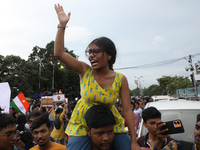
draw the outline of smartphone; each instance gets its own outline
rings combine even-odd
[[[185,131],[182,123],[181,120],[178,119],[176,120],[165,122],[167,124],[165,126],[161,127],[161,130],[168,128],[168,131],[164,132],[163,135],[174,134],[180,133],[184,133]]]

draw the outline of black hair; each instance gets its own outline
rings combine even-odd
[[[46,108],[44,107],[42,107],[41,110],[42,114],[43,113],[47,112]]]
[[[30,114],[29,113],[28,120],[32,117],[36,118],[37,117],[38,117],[42,115],[42,112],[37,110],[33,110]]]
[[[27,122],[27,120],[26,116],[27,115],[21,114],[19,115],[18,115],[16,120],[17,126],[17,130],[24,131],[24,127]]]
[[[31,128],[31,131],[35,130],[35,129],[40,127],[41,125],[46,124],[47,127],[50,128],[50,121],[48,117],[46,116],[48,115],[42,115],[38,117],[33,121]]]
[[[90,129],[93,128],[98,128],[103,127],[108,125],[112,125],[116,124],[116,122],[114,116],[111,111],[107,106],[101,105],[95,105],[93,106],[87,110],[87,111],[85,116],[87,125]]]
[[[112,70],[113,70],[113,64],[115,63],[117,52],[115,45],[113,42],[113,41],[106,37],[99,37],[101,38],[97,38],[92,41],[88,46],[87,49],[89,48],[91,44],[94,44],[104,51],[108,54],[111,55],[111,59],[109,61],[109,69]]]
[[[142,117],[144,122],[146,123],[147,120],[157,118],[161,118],[161,113],[154,107],[149,107],[145,109],[142,111]]]
[[[0,116],[0,131],[5,128],[9,125],[16,125],[16,119],[8,114],[2,113]]]
[[[197,121],[195,122],[199,122],[200,120],[200,114],[198,114],[197,117]]]
[[[134,102],[134,103],[139,105],[141,104],[137,101]]]
[[[58,107],[56,110],[56,114],[62,113],[63,109]]]
[[[131,100],[131,106],[132,104],[134,109],[135,107],[135,102],[132,102]],[[139,106],[139,103],[138,104]]]

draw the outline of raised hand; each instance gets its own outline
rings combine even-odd
[[[55,7],[54,7],[56,11],[58,17],[59,23],[60,26],[65,27],[69,20],[71,15],[70,11],[67,16],[66,13],[64,11],[62,6],[58,4],[56,5],[55,3]]]

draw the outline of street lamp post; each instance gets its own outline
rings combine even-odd
[[[43,59],[44,61],[44,58],[39,58],[39,91],[40,89],[40,84],[41,72],[41,63]]]
[[[52,91],[54,88],[54,76],[55,70],[54,72],[55,68],[55,63],[52,62],[53,68],[52,81]]]
[[[193,85],[195,89],[195,94],[197,97],[197,89],[195,80],[194,71],[194,67],[192,63],[192,59],[190,54],[189,56],[189,61],[188,59],[189,65],[189,69],[187,66],[185,69],[186,71],[190,70],[192,72],[191,77]]]
[[[137,85],[139,89],[140,93],[140,96],[144,95],[143,94],[142,87],[141,83],[140,78],[144,78],[142,76],[138,77],[135,76],[135,77],[137,80]]]

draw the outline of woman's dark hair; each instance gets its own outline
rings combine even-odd
[[[92,41],[88,46],[87,49],[89,48],[91,44],[94,44],[104,51],[108,54],[111,55],[111,59],[109,61],[109,69],[112,70],[113,70],[113,64],[115,63],[117,52],[115,45],[109,38],[105,37],[99,37],[101,38],[97,38]]]

